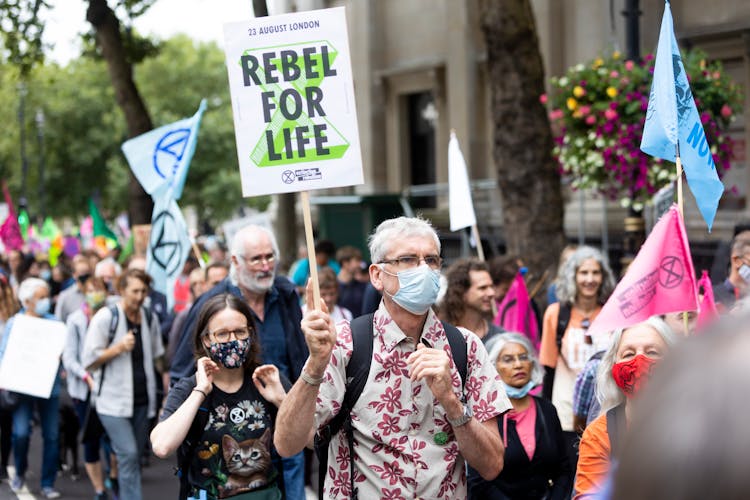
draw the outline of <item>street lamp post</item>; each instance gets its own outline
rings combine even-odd
[[[39,156],[39,185],[38,189],[39,205],[39,211],[42,222],[46,216],[45,203],[45,172],[44,149],[44,135],[45,117],[42,109],[37,109],[35,118],[37,129],[38,150]]]
[[[21,186],[21,195],[19,201],[19,207],[21,211],[27,208],[27,190],[28,161],[26,153],[25,107],[25,99],[27,94],[27,90],[24,82],[20,82],[17,87],[19,95],[19,107],[18,111],[21,166],[22,181]]]
[[[624,254],[623,264],[628,264],[632,261],[645,240],[645,227],[643,214],[636,211],[630,206],[625,222],[623,246]],[[633,61],[639,61],[641,56],[640,51],[640,33],[639,24],[641,12],[639,8],[639,0],[625,0],[625,9],[621,12],[625,18],[625,26],[627,58]]]

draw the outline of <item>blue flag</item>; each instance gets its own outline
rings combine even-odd
[[[191,244],[186,223],[176,202],[169,192],[169,187],[165,186],[152,195],[155,203],[151,222],[151,228],[147,253],[147,262],[146,271],[153,279],[153,288],[166,295],[169,311],[174,306],[174,285],[181,273],[191,248]]]
[[[172,186],[172,192],[176,201],[181,196],[190,163],[195,149],[199,126],[206,107],[205,99],[200,102],[199,110],[192,117],[163,126],[131,139],[122,144],[122,150],[134,174],[143,187],[145,191],[153,196],[158,189],[164,185]]]
[[[674,34],[670,5],[667,0],[665,7],[658,44],[652,85],[643,135],[640,147],[642,151],[652,156],[674,162],[676,161],[676,147],[678,143],[681,158],[688,184],[696,200],[699,209],[710,231],[724,187],[718,177],[714,162],[690,88]]]

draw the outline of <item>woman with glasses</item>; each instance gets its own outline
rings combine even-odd
[[[530,341],[525,335],[517,333],[503,333],[488,342],[489,359],[495,366],[513,408],[498,419],[499,432],[505,446],[504,465],[502,472],[492,481],[486,481],[474,470],[469,468],[469,497],[473,499],[503,500],[510,499],[560,499],[569,498],[572,485],[570,466],[567,456],[562,430],[555,409],[549,401],[528,394],[532,389],[542,382],[543,372]]]
[[[614,288],[614,280],[601,252],[591,247],[581,246],[569,257],[557,279],[555,290],[560,302],[549,305],[544,315],[539,357],[545,371],[543,390],[543,396],[555,405],[568,446],[569,460],[574,471],[576,463],[578,435],[574,426],[573,401],[575,380],[591,356],[608,345],[607,335],[593,337],[588,334],[588,328],[594,320]]]
[[[194,376],[181,379],[169,392],[159,423],[151,433],[152,449],[157,456],[164,458],[177,451],[181,478],[181,498],[214,500],[219,498],[258,499],[282,499],[280,473],[274,466],[271,456],[272,438],[277,408],[286,396],[286,391],[280,380],[279,370],[273,365],[259,365],[259,343],[250,308],[243,300],[231,294],[220,294],[209,299],[202,307],[194,334],[193,344],[197,370]]]
[[[118,462],[119,490],[121,498],[131,500],[141,500],[141,484],[140,457],[146,443],[148,432],[149,419],[156,416],[157,395],[156,390],[157,364],[161,369],[161,361],[164,351],[158,317],[142,306],[148,294],[151,278],[140,269],[129,269],[118,278],[118,289],[121,299],[114,307],[103,307],[92,317],[84,342],[82,360],[86,370],[93,373],[96,381],[94,389],[96,411],[109,439]]]

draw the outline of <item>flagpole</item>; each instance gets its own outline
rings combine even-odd
[[[192,249],[198,261],[199,265],[201,269],[205,269],[206,265],[205,261],[203,259],[195,240],[191,237],[191,243]]]
[[[477,250],[479,259],[483,262],[485,261],[485,257],[481,240],[479,233],[477,223],[472,226],[472,233],[475,240],[477,246]]]
[[[680,155],[679,142],[675,145],[676,158],[677,180],[677,199],[678,207],[680,214],[684,222],[683,199],[683,190],[682,181],[683,171],[681,159]]]
[[[319,288],[318,274],[312,225],[311,218],[309,196],[309,191],[300,191],[300,197],[303,213],[304,224],[307,248],[310,277],[312,279],[313,295],[313,301],[314,309],[320,311],[321,309],[321,300]]]
[[[680,216],[683,220],[684,225],[683,197],[682,180],[683,169],[680,155],[679,140],[675,146],[677,177],[677,198],[678,208]],[[687,336],[689,325],[688,312],[684,310],[682,316],[683,318],[684,330]]]

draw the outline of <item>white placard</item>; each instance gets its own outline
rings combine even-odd
[[[343,7],[260,18],[224,25],[225,47],[243,196],[252,196],[363,184],[363,176],[345,12]]]
[[[22,314],[15,316],[6,347],[0,367],[0,387],[9,390],[42,398],[49,398],[58,370],[61,356],[67,337],[67,331],[63,322],[36,318]]]

